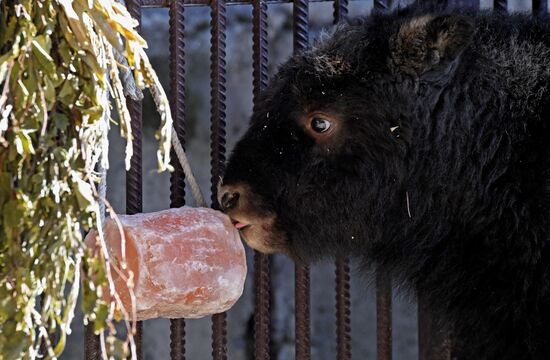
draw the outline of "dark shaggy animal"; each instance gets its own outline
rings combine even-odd
[[[284,252],[298,261],[310,261],[329,256],[348,255],[360,257],[365,263],[387,273],[422,296],[452,328],[457,342],[454,357],[461,360],[550,359],[550,22],[547,17],[535,19],[528,16],[448,12],[416,6],[391,14],[378,14],[339,27],[328,37],[320,41],[313,49],[291,58],[272,80],[252,118],[250,128],[233,150],[220,191],[220,202],[252,247],[264,252]]]

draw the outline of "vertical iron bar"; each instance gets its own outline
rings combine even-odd
[[[132,119],[131,123],[133,142],[133,155],[131,159],[131,167],[126,173],[126,212],[130,215],[142,212],[142,102],[132,100],[129,96],[126,99],[130,114]],[[136,347],[136,355],[138,360],[143,359],[142,346],[142,333],[143,325],[141,321],[136,322],[136,333],[134,336]],[[129,13],[141,23],[141,0],[128,0],[126,3]]]
[[[101,355],[100,351],[99,336],[94,334],[94,327],[92,322],[85,326],[85,360],[95,360],[100,359]],[[44,353],[46,352],[41,352]]]
[[[496,11],[503,12],[507,12],[507,0],[494,0],[493,3],[493,9]]]
[[[392,9],[393,1],[394,0],[374,0],[373,7],[374,10],[379,11],[387,11]]]
[[[217,199],[217,185],[223,173],[223,169],[225,162],[225,138],[226,112],[225,114],[226,89],[225,85],[226,81],[226,50],[226,5],[225,0],[212,0],[211,5],[211,193],[212,207],[219,210],[219,205]],[[214,360],[227,360],[226,349],[227,344],[226,335],[226,313],[221,313],[212,316],[212,355]]]
[[[376,290],[377,318],[377,360],[391,360],[392,356],[392,319],[391,298],[392,294],[391,285],[391,280],[381,273],[377,272],[376,277]],[[375,0],[373,5],[374,11],[389,11],[392,7],[392,0]]]
[[[296,264],[295,267],[295,347],[296,359],[303,360],[308,360],[311,358],[310,344],[310,311],[309,307],[310,299],[310,283],[309,266],[304,266]],[[308,46],[308,0],[293,0],[293,46],[295,54],[305,50]]]
[[[347,360],[351,359],[351,336],[350,307],[350,290],[349,261],[346,257],[345,259],[338,259],[336,262],[336,314],[337,336],[337,360]]]
[[[255,272],[254,276],[255,298],[254,329],[254,359],[261,360],[268,360],[271,358],[270,347],[270,328],[271,322],[270,305],[271,281],[270,277],[271,269],[271,258],[267,255],[255,252],[254,257],[254,266]]]
[[[309,5],[308,0],[293,0],[293,44],[294,54],[299,53],[308,48],[308,17],[309,11],[308,7]]]
[[[346,19],[348,15],[348,6],[349,0],[334,0],[334,24],[336,24],[341,21]]]
[[[309,307],[310,299],[310,285],[309,266],[297,265],[296,263],[295,268],[295,347],[296,359],[305,360],[311,359],[310,344],[310,311]]]
[[[419,324],[418,328],[419,348],[419,360],[451,360],[451,341],[447,329],[440,328],[433,317],[429,315],[429,312],[427,308],[427,302],[419,295],[418,302],[418,320]]]
[[[392,295],[391,280],[384,274],[377,271],[376,276],[376,293],[377,315],[377,360],[392,360]],[[392,0],[375,0],[373,6],[373,10],[379,12],[391,11],[393,2]]]
[[[448,0],[447,3],[454,8],[466,8],[464,7],[471,8],[479,8],[480,4],[480,0]]]
[[[178,138],[183,147],[185,138],[185,87],[184,48],[185,44],[184,39],[184,5],[183,0],[171,0],[169,10],[170,65],[170,80],[171,110],[174,120],[174,127]],[[174,151],[172,149],[171,154],[172,163],[174,170],[170,177],[170,193],[171,207],[180,207],[185,205],[185,176]],[[185,360],[185,319],[170,319],[170,358],[173,360]]]
[[[271,257],[267,255],[256,252],[254,254],[254,279],[255,301],[254,324],[254,359],[259,360],[270,360],[270,332],[271,320],[270,307],[271,285]],[[261,92],[267,88],[268,78],[267,17],[267,3],[263,0],[253,0],[253,97],[254,111],[256,111],[258,105]]]
[[[337,360],[347,360],[351,359],[351,337],[350,304],[349,259],[345,258],[340,258],[336,260],[335,268],[336,282],[336,320]],[[348,0],[334,0],[334,22],[335,24],[346,19],[348,14]]]
[[[392,360],[392,294],[391,279],[385,274],[378,271],[376,275],[376,290],[377,320],[377,360]]]
[[[546,14],[548,11],[548,0],[533,0],[532,5],[533,10],[533,14],[540,15]]]
[[[254,62],[253,75],[253,100],[254,106],[258,105],[260,94],[267,88],[268,82],[268,62],[267,23],[267,4],[265,0],[253,0],[253,58]]]

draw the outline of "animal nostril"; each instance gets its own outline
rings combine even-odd
[[[237,205],[240,194],[237,192],[225,192],[222,197],[221,202],[220,204],[223,210],[225,211],[229,210],[233,208]]]

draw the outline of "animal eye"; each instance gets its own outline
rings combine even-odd
[[[327,131],[328,131],[331,126],[331,122],[326,119],[317,117],[312,119],[311,123],[311,127],[315,132],[319,133],[323,133]]]

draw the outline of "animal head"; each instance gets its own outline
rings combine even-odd
[[[225,176],[219,188],[219,204],[232,218],[249,246],[266,253],[283,252],[297,259],[306,260],[353,251],[377,233],[392,209],[405,177],[405,159],[412,134],[409,125],[418,101],[417,91],[419,82],[437,85],[451,76],[461,55],[473,36],[474,28],[470,20],[459,15],[394,15],[374,15],[368,19],[338,26],[331,35],[325,37],[312,49],[288,59],[271,81],[252,117],[249,129],[236,145],[227,165]]]

